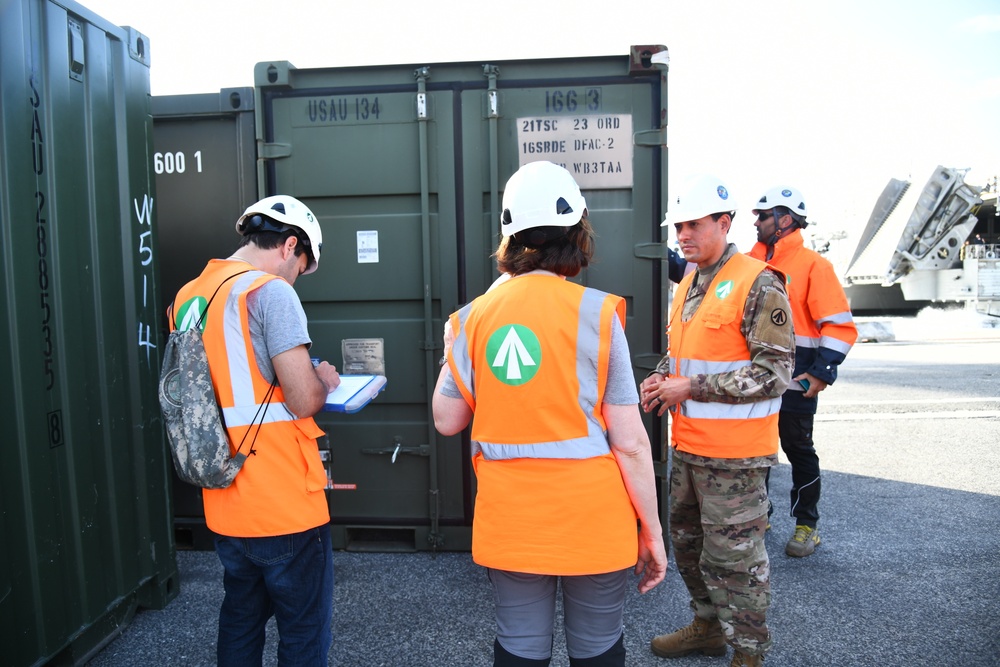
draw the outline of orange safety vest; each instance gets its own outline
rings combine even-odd
[[[831,263],[818,253],[804,246],[801,228],[779,239],[775,245],[773,257],[767,262],[785,274],[787,291],[792,310],[797,352],[796,374],[810,370],[808,365],[800,368],[800,364],[811,364],[819,347],[824,347],[846,356],[857,339],[857,331],[844,290]],[[765,244],[757,242],[748,254],[760,260],[765,260],[767,249]],[[792,383],[789,388],[798,391],[797,383]],[[833,381],[827,377],[819,377],[826,382]]]
[[[746,338],[741,331],[742,318],[748,294],[758,275],[768,267],[765,263],[737,253],[727,261],[714,278],[696,312],[686,323],[681,320],[685,297],[693,281],[693,273],[686,276],[679,285],[671,309],[669,328],[670,377],[690,377],[700,374],[715,374],[733,371],[751,364]],[[672,417],[672,444],[678,450],[710,458],[747,458],[776,454],[778,447],[778,414],[782,399],[775,398],[740,404],[686,400],[678,405]]]
[[[212,300],[203,323],[203,338],[216,396],[223,415],[233,455],[242,442],[242,453],[252,452],[229,488],[202,490],[207,528],[218,534],[235,537],[264,537],[296,533],[327,523],[330,518],[325,492],[326,478],[316,439],[324,434],[312,418],[298,418],[285,406],[282,388],[276,385],[265,410],[263,406],[271,385],[260,373],[251,340],[246,299],[250,292],[279,277],[256,270],[251,270],[230,280],[225,279],[250,267],[245,263],[226,260],[211,260],[200,276],[183,287],[177,295],[170,328],[194,326],[207,301]]]
[[[509,571],[555,575],[583,575],[616,571],[635,564],[637,552],[637,518],[609,443],[601,410],[609,363],[613,317],[616,313],[625,326],[625,302],[620,298],[549,275],[523,275],[505,282],[451,316],[455,339],[449,359],[458,388],[474,412],[472,427],[473,461],[478,483],[473,529],[473,559],[480,565]]]

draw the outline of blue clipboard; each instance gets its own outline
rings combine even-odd
[[[359,411],[363,408],[381,392],[384,391],[387,381],[386,377],[381,375],[340,375],[341,384],[334,391],[328,394],[323,410],[327,411],[351,414]]]

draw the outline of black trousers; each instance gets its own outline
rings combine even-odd
[[[819,519],[818,506],[821,489],[819,458],[815,450],[812,436],[814,419],[814,415],[781,411],[779,415],[779,435],[781,447],[792,467],[792,487],[790,493],[790,515],[796,519],[796,525],[804,525],[815,528]]]

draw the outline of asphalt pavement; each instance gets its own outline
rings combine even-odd
[[[822,543],[813,556],[799,560],[784,555],[784,545],[795,529],[788,515],[790,470],[785,459],[772,473],[773,527],[766,539],[772,567],[772,605],[767,616],[774,640],[766,665],[875,667],[921,665],[967,667],[1000,665],[1000,329],[960,328],[954,315],[928,321],[897,322],[895,334],[875,343],[858,343],[841,370],[838,382],[822,394],[814,434],[824,471],[820,529]],[[335,552],[334,643],[328,664],[341,667],[439,667],[490,666],[494,633],[492,602],[486,577],[468,553],[357,553]],[[88,663],[92,667],[213,666],[222,569],[213,551],[179,551],[180,594],[163,611],[139,611],[121,634]],[[695,656],[665,661],[648,651],[650,637],[686,625],[691,619],[686,590],[672,565],[662,586],[641,597],[632,586],[624,611],[627,664],[636,667],[728,666],[728,658]],[[568,666],[561,629],[556,634],[552,667]],[[276,665],[276,628],[271,621],[264,665]]]

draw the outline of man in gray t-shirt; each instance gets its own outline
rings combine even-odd
[[[265,624],[274,615],[281,637],[283,663],[320,667],[327,665],[332,641],[333,558],[325,473],[316,440],[324,433],[311,417],[322,409],[329,393],[341,383],[337,368],[324,361],[314,366],[309,351],[311,344],[305,313],[293,286],[298,277],[317,269],[323,238],[318,221],[303,203],[289,196],[276,195],[249,206],[235,226],[243,239],[230,258],[211,260],[198,278],[185,285],[178,294],[179,313],[207,311],[202,319],[184,316],[178,327],[193,321],[201,324],[212,381],[224,417],[232,455],[236,450],[249,455],[229,487],[202,489],[207,527],[215,533],[215,550],[224,569],[224,596],[218,622],[217,660],[220,667],[262,664]]]

